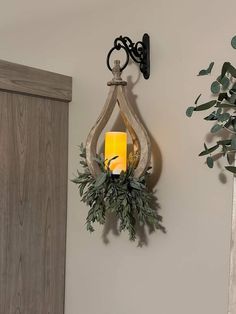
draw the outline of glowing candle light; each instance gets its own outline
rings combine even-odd
[[[105,135],[105,154],[106,164],[112,158],[116,156],[118,156],[116,159],[112,160],[110,164],[110,168],[113,174],[120,174],[122,170],[123,171],[126,171],[127,167],[127,134],[124,132],[107,132]]]

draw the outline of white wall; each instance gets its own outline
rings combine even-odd
[[[207,99],[210,94],[207,87],[213,79],[208,77],[199,78],[195,75],[212,60],[216,61],[215,76],[224,60],[235,60],[236,54],[230,46],[230,39],[235,33],[235,0],[223,1],[186,0],[174,1],[155,0],[117,1],[77,1],[73,0],[53,1],[12,0],[1,4],[0,19],[0,58],[73,76],[73,101],[70,105],[69,178],[79,166],[77,145],[84,141],[89,130],[100,112],[108,92],[106,82],[112,77],[105,64],[106,54],[112,45],[114,38],[121,34],[130,36],[134,40],[139,40],[144,32],[148,32],[151,39],[151,78],[146,81],[141,78],[131,92],[137,96],[136,102],[145,123],[160,148],[163,162],[161,176],[156,188],[167,233],[157,232],[148,236],[148,245],[139,248],[136,243],[130,243],[126,234],[119,236],[109,233],[109,244],[104,244],[102,237],[102,228],[97,227],[97,231],[91,235],[85,230],[84,221],[88,210],[81,202],[75,186],[69,182],[68,201],[67,260],[66,275],[66,314],[141,314],[145,313],[178,314],[224,314],[227,309],[227,300],[232,178],[217,166],[212,170],[208,170],[203,160],[197,157],[203,146],[209,127],[200,114],[191,119],[185,118],[185,111],[200,92],[204,93],[203,99]],[[137,68],[133,64],[124,72],[124,78],[129,74],[134,82],[138,75]],[[226,184],[220,181],[225,173]]]

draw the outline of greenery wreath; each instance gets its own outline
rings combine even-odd
[[[136,163],[136,159],[133,155],[129,157],[127,172],[121,172],[120,175],[113,175],[109,167],[112,160],[118,157],[116,156],[108,161],[106,166],[103,156],[97,156],[96,160],[101,170],[101,174],[96,178],[93,177],[89,170],[86,160],[86,153],[83,144],[80,145],[80,155],[81,159],[80,163],[83,168],[82,172],[77,171],[77,176],[72,180],[78,187],[82,202],[86,203],[90,208],[86,219],[87,231],[94,232],[93,223],[97,222],[101,224],[104,224],[106,220],[106,214],[109,212],[114,212],[119,220],[119,231],[128,231],[130,240],[135,240],[137,223],[140,225],[147,225],[153,229],[160,229],[164,231],[164,227],[161,224],[162,218],[158,213],[156,203],[156,198],[153,192],[148,190],[147,183],[147,178],[149,174],[150,167],[144,175],[139,178],[134,178],[134,166]]]

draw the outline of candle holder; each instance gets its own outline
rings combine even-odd
[[[106,84],[110,87],[107,99],[100,115],[88,135],[85,147],[81,145],[80,150],[81,164],[84,169],[83,173],[79,171],[77,177],[72,180],[78,187],[82,201],[90,207],[86,221],[87,228],[90,232],[94,232],[93,223],[98,222],[103,225],[106,220],[106,214],[114,211],[120,223],[119,230],[127,230],[131,241],[135,239],[137,226],[148,224],[154,230],[155,228],[165,230],[161,223],[162,218],[157,211],[157,207],[153,206],[157,202],[153,192],[148,189],[147,181],[151,152],[150,140],[145,128],[134,111],[128,99],[126,91],[127,82],[121,79],[121,71],[127,66],[128,60],[122,67],[119,60],[115,60],[113,70],[112,68],[113,78]],[[140,68],[145,77],[148,78],[150,66],[149,61],[149,37],[145,33],[146,42],[140,44],[140,41],[135,45],[124,36],[124,46],[120,46],[121,37],[115,41],[115,45],[108,54],[107,63],[110,69],[109,59],[112,52],[115,49],[125,48],[128,57],[129,53],[133,59],[140,64]],[[126,136],[120,132],[108,132],[105,141],[105,159],[97,154],[97,145],[99,137],[111,116],[111,115],[117,103],[122,118],[131,138],[133,150],[128,159],[127,156],[127,143]],[[133,56],[139,56],[138,60]]]
[[[106,125],[113,111],[116,104],[117,103],[119,107],[121,116],[132,140],[133,145],[133,154],[138,157],[137,160],[137,164],[134,171],[134,175],[137,179],[144,174],[149,165],[151,153],[150,148],[150,140],[146,130],[134,111],[126,95],[126,88],[127,82],[122,80],[121,75],[120,60],[115,60],[112,72],[114,76],[112,80],[107,83],[110,88],[106,102],[102,111],[99,117],[89,133],[86,143],[86,157],[88,166],[90,171],[95,178],[102,172],[96,161],[97,151],[97,144],[99,136]]]

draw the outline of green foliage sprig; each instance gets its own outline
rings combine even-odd
[[[213,111],[204,118],[206,121],[217,122],[211,127],[210,132],[214,134],[224,129],[228,135],[226,139],[217,141],[212,147],[208,147],[204,142],[204,150],[198,156],[207,156],[206,161],[209,168],[213,168],[214,164],[214,157],[211,153],[218,153],[218,156],[222,157],[226,157],[229,164],[225,168],[231,172],[236,173],[236,167],[229,165],[232,163],[233,157],[236,151],[236,68],[229,62],[225,62],[222,66],[221,73],[211,85],[210,89],[215,99],[209,101],[205,103],[198,105],[201,94],[196,98],[194,105],[187,108],[186,113],[187,117],[191,117],[194,111],[202,111],[211,109]],[[201,76],[210,74],[215,62],[211,62],[207,69],[201,70],[198,75]],[[236,49],[236,36],[234,36],[231,41],[232,48]]]
[[[123,172],[119,175],[113,175],[110,169],[110,164],[113,159],[117,158],[117,155],[109,161],[106,167],[104,159],[100,156],[97,156],[96,160],[101,170],[101,174],[96,178],[93,177],[89,170],[86,160],[86,154],[85,149],[82,144],[80,147],[80,155],[81,159],[80,163],[83,168],[83,172],[77,172],[77,177],[71,181],[78,185],[78,187],[82,202],[86,203],[90,208],[86,219],[87,231],[94,232],[93,223],[97,222],[101,224],[104,224],[106,220],[106,214],[109,212],[114,212],[120,222],[119,227],[119,231],[128,230],[130,240],[135,240],[137,222],[140,224],[146,224],[150,226],[154,229],[160,229],[164,230],[164,228],[161,224],[162,218],[157,212],[157,210],[154,205],[155,201],[155,196],[148,190],[146,180],[149,174],[147,170],[144,176],[137,179],[134,176],[134,158],[131,158],[126,172]]]

